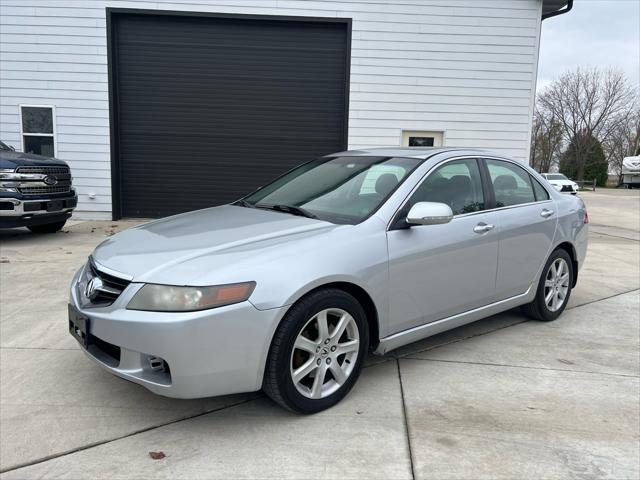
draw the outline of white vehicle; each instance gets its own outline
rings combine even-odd
[[[622,172],[623,176],[623,180],[622,184],[627,188],[640,187],[640,156],[633,156],[629,157],[625,157],[623,160]]]
[[[542,173],[541,175],[559,192],[564,193],[577,194],[579,189],[579,185],[575,182],[571,180],[564,175],[560,173]]]

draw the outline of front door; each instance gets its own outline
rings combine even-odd
[[[495,212],[484,212],[485,203],[478,163],[475,159],[461,159],[447,162],[430,173],[414,193],[409,201],[409,206],[421,201],[441,202],[450,205],[454,213],[453,220],[449,224],[413,226],[407,229],[389,230],[388,235],[389,263],[390,334],[461,313],[490,303],[495,293],[495,284],[498,254],[498,241]]]

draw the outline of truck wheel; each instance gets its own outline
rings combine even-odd
[[[54,223],[39,225],[35,225],[27,227],[31,232],[41,234],[54,233],[62,229],[66,223],[66,220]]]

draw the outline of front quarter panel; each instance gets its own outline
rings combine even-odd
[[[384,223],[374,216],[359,225],[345,225],[319,233],[307,235],[286,241],[259,243],[229,249],[193,260],[201,273],[189,280],[190,285],[211,285],[250,281],[256,281],[256,287],[249,300],[258,310],[267,310],[290,305],[315,288],[329,283],[344,282],[355,284],[367,292],[375,304],[380,318],[384,317],[387,310],[386,294],[388,273],[388,258]],[[182,265],[193,272],[195,266]]]
[[[373,218],[362,224],[335,230],[316,239],[311,239],[291,245],[289,254],[285,257],[269,259],[256,266],[257,287],[250,301],[259,309],[276,308],[280,306],[292,304],[308,292],[324,284],[336,282],[347,282],[355,284],[367,291],[376,304],[379,313],[386,308],[386,288],[388,272],[385,225],[377,219]]]

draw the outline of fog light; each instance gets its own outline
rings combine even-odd
[[[160,357],[154,356],[149,356],[148,359],[149,368],[155,372],[168,372],[169,370],[168,365],[166,361]]]

